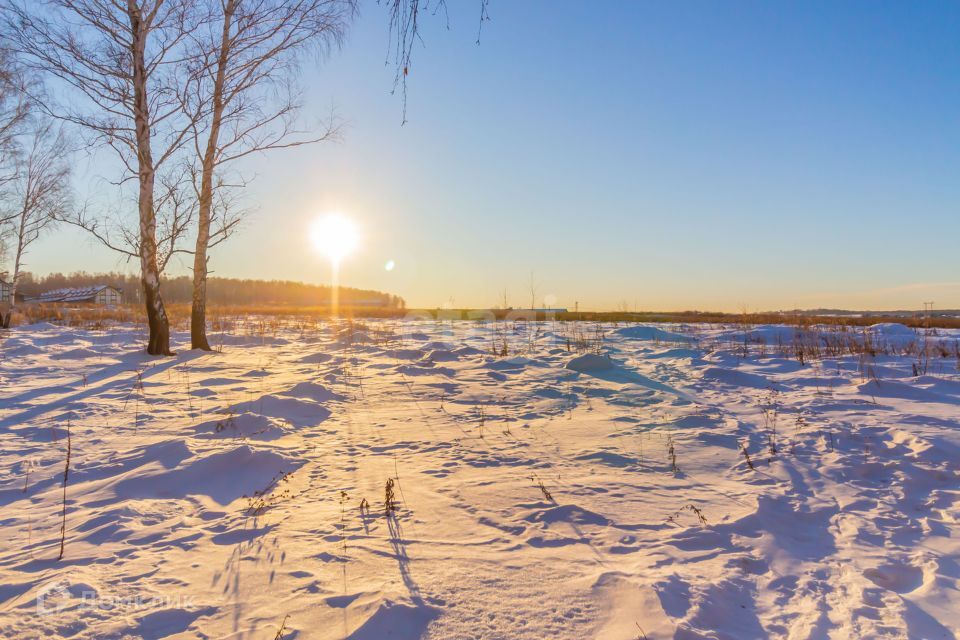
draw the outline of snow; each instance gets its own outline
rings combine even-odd
[[[552,639],[955,638],[960,631],[960,382],[955,346],[959,333],[941,330],[932,337],[897,324],[845,332],[852,341],[871,335],[876,354],[836,353],[799,363],[788,346],[798,332],[790,326],[749,327],[746,357],[741,327],[445,322],[382,320],[330,328],[280,321],[275,331],[238,321],[233,332],[213,339],[223,352],[188,352],[189,335],[175,332],[175,359],[142,354],[143,332],[131,326],[90,332],[44,324],[17,328],[0,338],[0,524],[0,638],[273,638],[284,624],[284,639],[548,638]],[[67,429],[72,444],[63,560],[58,560]],[[934,349],[922,375],[914,375],[915,346],[940,340],[949,358]],[[571,350],[571,335],[604,337],[583,354]],[[802,338],[828,345],[834,328],[810,328]],[[507,335],[509,356],[494,357],[492,344]],[[387,481],[393,481],[395,509],[385,508]]]
[[[574,357],[567,362],[565,368],[580,372],[591,372],[608,370],[613,368],[614,364],[608,356],[599,354],[588,353]]]

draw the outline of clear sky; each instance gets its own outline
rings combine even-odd
[[[774,309],[799,307],[918,308],[931,299],[937,308],[960,307],[960,2],[670,2],[493,0],[477,47],[479,0],[448,0],[450,29],[442,15],[426,19],[409,80],[408,124],[401,126],[401,99],[390,94],[394,69],[387,67],[386,9],[367,1],[342,50],[304,69],[307,117],[320,117],[334,107],[346,124],[342,141],[270,154],[246,167],[257,176],[246,195],[258,207],[241,234],[214,252],[214,275],[326,282],[330,271],[309,245],[309,221],[326,211],[340,211],[358,221],[363,236],[360,251],[343,262],[342,283],[401,294],[411,306],[494,306],[507,294],[511,306],[529,305],[532,272],[538,302],[585,309]],[[29,262],[35,272],[132,268],[71,230],[39,243]]]

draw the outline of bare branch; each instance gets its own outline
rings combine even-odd
[[[389,34],[387,58],[386,63],[395,65],[395,72],[393,92],[400,90],[402,103],[402,125],[407,122],[407,80],[411,70],[414,46],[418,42],[423,42],[420,36],[420,19],[423,14],[436,14],[442,11],[447,19],[447,25],[449,29],[449,17],[447,11],[446,0],[378,0],[378,4],[387,5],[389,12]],[[489,20],[489,0],[479,0],[480,12],[476,43],[479,45],[484,22]]]
[[[191,36],[193,48],[200,53],[191,60],[191,70],[182,92],[182,106],[192,122],[191,133],[196,165],[192,172],[194,189],[199,205],[194,267],[193,309],[191,327],[193,347],[209,349],[205,331],[206,285],[209,249],[225,241],[239,227],[246,210],[237,206],[234,194],[238,185],[247,184],[243,177],[228,182],[223,176],[235,174],[229,165],[253,153],[303,145],[330,139],[337,129],[333,121],[319,134],[307,132],[296,125],[300,104],[292,80],[301,58],[307,51],[322,52],[340,43],[347,24],[356,12],[355,0],[207,0],[204,27]]]
[[[140,263],[150,334],[147,350],[152,354],[169,354],[169,325],[160,291],[161,275],[190,219],[180,199],[161,189],[159,199],[155,193],[156,181],[189,140],[193,125],[184,108],[181,86],[195,59],[189,36],[204,26],[205,13],[191,0],[48,0],[42,3],[29,3],[25,0],[0,0],[3,36],[31,69],[57,80],[63,94],[57,100],[33,96],[45,112],[79,129],[91,143],[114,150],[124,167],[118,185],[135,176],[138,185],[137,200],[138,226],[136,233],[120,224],[108,226],[104,221],[76,217],[70,221],[90,231],[100,242],[128,257],[134,248]]]
[[[41,235],[69,210],[71,197],[69,184],[70,168],[66,153],[68,146],[63,132],[47,120],[34,119],[29,119],[30,130],[21,135],[22,153],[18,154],[15,163],[15,176],[11,190],[12,200],[17,204],[17,214],[13,221],[15,246],[14,251],[11,306],[3,320],[3,327],[9,327],[12,311],[16,303],[16,292],[28,249]]]

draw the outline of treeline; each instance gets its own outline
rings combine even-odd
[[[209,303],[219,305],[266,305],[323,306],[329,302],[331,290],[329,286],[308,284],[294,281],[262,280],[210,277],[208,281],[207,292]],[[46,291],[63,288],[85,287],[106,284],[122,289],[124,302],[137,303],[141,301],[141,288],[139,278],[131,274],[115,273],[94,274],[82,272],[68,274],[56,273],[38,277],[26,272],[21,275],[19,289],[28,298]],[[401,297],[378,291],[340,287],[340,304],[344,306],[360,306],[405,309],[405,302]],[[192,279],[188,276],[164,278],[163,285],[164,299],[174,303],[190,303],[192,294]]]

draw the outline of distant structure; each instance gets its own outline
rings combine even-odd
[[[12,289],[12,285],[0,277],[0,304],[5,303],[11,302],[10,297]]]
[[[347,298],[341,301],[341,306],[348,307],[364,307],[377,308],[389,306],[389,301],[384,300],[381,296],[376,298]]]
[[[89,287],[58,289],[42,293],[38,296],[27,299],[28,302],[41,303],[83,303],[110,306],[114,306],[122,303],[122,290],[109,285],[98,285]]]
[[[515,314],[541,314],[550,315],[564,313],[568,313],[568,308],[558,308],[547,307],[537,308],[520,308],[508,307],[502,311]]]

